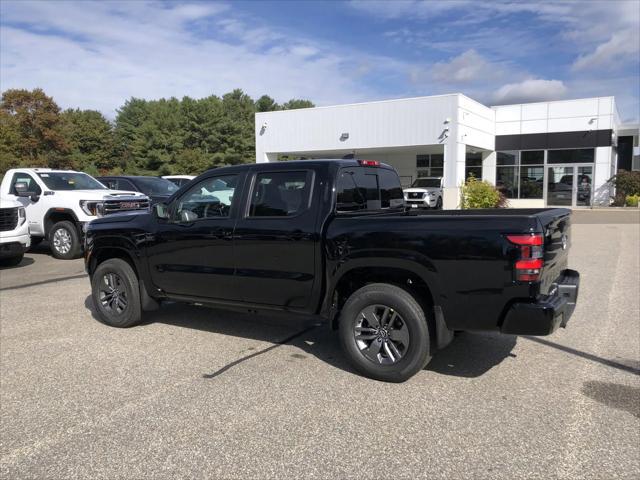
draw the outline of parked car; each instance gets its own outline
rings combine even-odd
[[[22,261],[24,254],[30,246],[30,237],[25,208],[18,202],[10,198],[0,197],[0,266],[13,266],[17,265]]]
[[[417,179],[412,183],[411,187],[404,190],[404,196],[406,204],[412,208],[433,208],[442,209],[443,186],[441,177],[422,177]]]
[[[166,176],[162,176],[161,178],[167,179],[175,184],[179,187],[181,187],[189,182],[196,177],[191,175],[170,175]]]
[[[96,178],[109,188],[116,190],[127,190],[136,191],[144,194],[150,198],[152,205],[159,202],[165,201],[173,193],[180,188],[172,182],[161,177],[147,176],[102,176]]]
[[[101,215],[130,210],[149,210],[149,201],[146,196],[136,192],[126,191],[112,191],[86,173],[67,170],[56,170],[40,168],[22,168],[8,170],[2,180],[0,191],[1,196],[15,201],[25,208],[27,221],[31,237],[31,244],[37,244],[44,238],[48,239],[54,257],[62,259],[76,258],[81,253],[83,242],[83,225]]]
[[[90,277],[93,301],[101,321],[116,327],[129,327],[140,323],[143,311],[155,309],[164,300],[255,311],[281,312],[294,317],[319,317],[338,330],[343,350],[355,370],[378,380],[404,381],[423,368],[433,354],[451,341],[454,330],[496,331],[508,334],[547,335],[566,325],[577,302],[579,272],[567,269],[571,211],[566,209],[476,210],[444,212],[406,211],[399,177],[391,167],[371,160],[310,160],[233,166],[206,172],[164,203],[157,204],[152,212],[95,219],[87,228],[85,264]]]

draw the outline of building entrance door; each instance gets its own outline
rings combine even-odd
[[[546,206],[584,207],[590,206],[593,193],[593,165],[559,165],[547,167],[546,196]]]

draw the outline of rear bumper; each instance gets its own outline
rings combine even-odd
[[[529,335],[536,335],[540,336],[552,334],[557,328],[566,326],[576,306],[579,288],[580,276],[577,271],[568,269],[563,271],[561,275],[551,287],[549,295],[543,296],[535,303],[514,303],[508,311],[501,328],[501,332],[506,334]]]

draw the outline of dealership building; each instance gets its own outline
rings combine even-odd
[[[442,95],[293,110],[256,113],[256,162],[271,162],[302,158],[357,158],[377,160],[390,164],[399,172],[403,186],[408,186],[418,177],[444,177],[444,208],[458,208],[460,187],[468,176],[473,175],[496,185],[508,198],[510,207],[574,206],[581,207],[609,205],[612,189],[608,181],[618,169],[640,170],[638,139],[639,125],[621,123],[614,97],[605,97],[488,107],[462,94]]]

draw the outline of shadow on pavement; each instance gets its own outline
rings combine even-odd
[[[515,357],[512,351],[516,344],[517,336],[494,333],[478,333],[464,332],[457,335],[449,346],[438,352],[427,366],[426,369],[440,374],[461,377],[475,378],[482,375],[508,357]]]
[[[522,336],[522,338],[550,347],[554,348],[573,355],[604,365],[637,375],[640,375],[640,370],[638,367],[638,362],[628,362],[632,365],[629,365],[604,358],[566,346],[538,337]]]
[[[607,382],[593,381],[588,381],[583,384],[582,393],[586,396],[609,407],[625,411],[631,414],[640,419],[640,387],[635,387]]]
[[[330,330],[326,324],[318,325],[316,319],[305,320],[275,316],[248,314],[175,303],[170,303],[162,306],[158,311],[146,313],[143,325],[157,323],[267,342],[274,344],[260,349],[248,349],[246,355],[216,371],[202,373],[204,378],[214,378],[240,363],[286,344],[296,347],[306,354],[314,356],[332,366],[351,373],[355,373],[342,354],[336,332]],[[446,375],[462,377],[479,377],[509,356],[516,356],[511,353],[516,343],[517,337],[508,335],[472,333],[465,333],[457,336],[447,348],[438,352],[427,366],[426,370]],[[85,301],[85,306],[96,320],[100,321],[95,311],[90,295]],[[291,354],[296,359],[304,359],[304,354]]]
[[[6,266],[2,264],[2,261],[0,261],[0,270],[9,270],[22,268],[32,264],[35,263],[35,260],[31,258],[25,256],[22,260],[18,265],[10,266]]]

